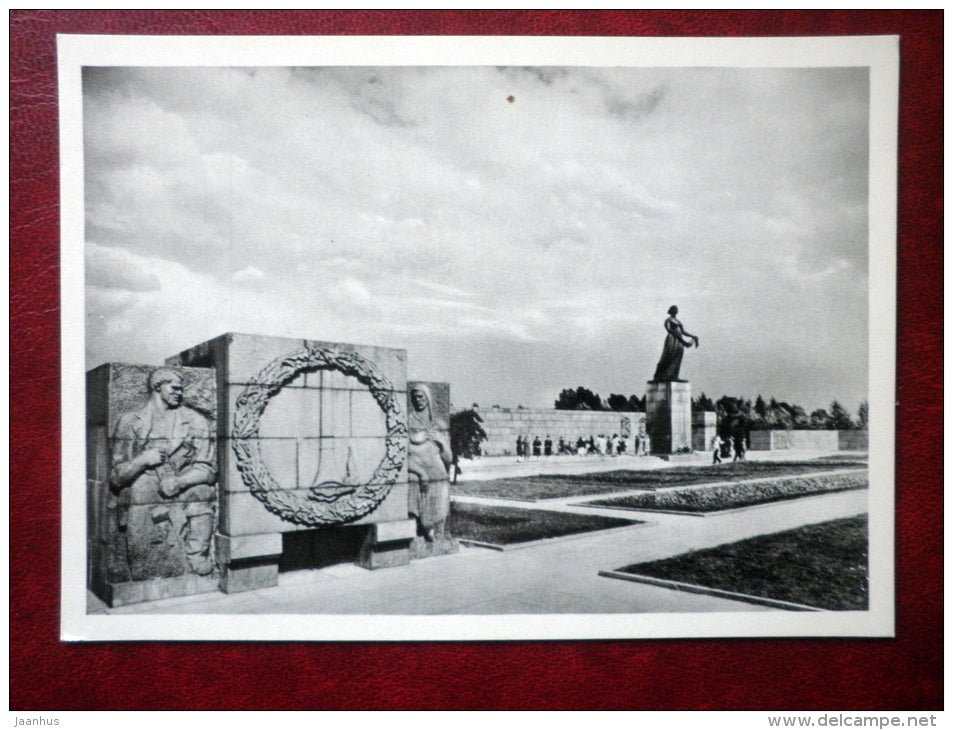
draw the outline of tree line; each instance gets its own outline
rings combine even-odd
[[[724,395],[715,401],[703,393],[692,399],[692,412],[711,411],[717,412],[719,423],[742,421],[748,430],[774,429],[795,430],[837,430],[866,429],[868,425],[868,403],[865,399],[859,404],[855,416],[837,400],[833,400],[826,409],[815,409],[809,413],[799,405],[777,400],[773,397],[766,400],[759,394],[755,400]],[[553,405],[557,410],[586,410],[636,412],[645,412],[646,396],[611,394],[604,402],[599,395],[580,385],[574,389],[563,389]]]
[[[583,410],[606,411],[643,412],[645,408],[645,397],[640,398],[635,395],[627,396],[620,394],[611,394],[604,403],[599,395],[580,385],[575,389],[563,389],[554,404],[556,410]]]

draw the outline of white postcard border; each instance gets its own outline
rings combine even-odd
[[[634,38],[331,36],[245,37],[62,35],[58,37],[61,171],[62,423],[63,431],[61,637],[64,641],[196,640],[406,641],[415,640],[520,640],[727,637],[885,637],[894,635],[894,432],[896,354],[897,146],[899,39],[895,36],[781,38]],[[81,67],[90,66],[249,66],[477,65],[817,67],[832,66],[867,66],[870,70],[869,404],[873,419],[870,432],[870,610],[862,612],[771,613],[448,616],[210,615],[86,615],[85,465],[84,282],[84,207]]]

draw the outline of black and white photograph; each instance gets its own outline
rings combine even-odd
[[[230,38],[60,36],[64,435],[64,547],[61,636],[65,640],[472,640],[894,635],[893,509],[898,47],[897,37],[737,39],[539,38]]]

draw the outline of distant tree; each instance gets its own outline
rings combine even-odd
[[[554,408],[558,410],[573,410],[577,409],[578,403],[578,398],[574,389],[563,389],[554,403]]]
[[[583,388],[583,393],[580,399],[583,403],[585,405],[592,410],[605,410],[605,406],[603,404],[599,395]]]
[[[772,399],[774,406],[772,409],[774,415],[774,419],[778,428],[791,429],[794,427],[794,407],[785,402],[778,402]]]
[[[748,421],[749,428],[752,430],[764,430],[769,428],[766,421],[755,413]]]
[[[633,410],[631,406],[631,400],[622,394],[610,394],[606,401],[606,404],[611,410],[628,412]]]
[[[554,405],[555,409],[562,410],[605,410],[599,395],[582,386],[578,386],[575,390],[569,389],[564,389],[560,394]]]
[[[810,414],[810,427],[813,429],[826,429],[830,419],[828,412],[824,409],[817,409]]]
[[[803,407],[794,405],[792,406],[790,411],[793,421],[793,429],[805,429],[809,428],[810,422],[809,417],[806,411]]]
[[[858,408],[856,426],[859,429],[868,429],[869,407],[868,400],[864,400],[860,404]]]
[[[574,390],[570,389],[563,389],[554,403],[554,408],[558,410],[574,410],[577,404]]]
[[[629,398],[629,410],[633,412],[644,412],[646,405],[646,399],[644,395],[641,399],[636,395],[631,395]]]
[[[835,399],[829,406],[829,410],[828,429],[845,430],[852,429],[854,425],[851,419],[849,412]]]
[[[715,402],[715,410],[721,415],[729,417],[739,414],[743,409],[743,402],[741,399],[727,396],[722,396],[719,400]]]
[[[706,396],[703,391],[697,398],[693,399],[692,405],[692,409],[694,412],[713,411],[717,411],[716,406],[710,397]]]
[[[476,410],[468,409],[460,411],[451,414],[449,423],[450,441],[453,463],[457,464],[459,458],[472,458],[480,453],[480,444],[487,439],[487,435],[482,426],[482,420]]]
[[[736,422],[738,417],[742,418],[748,430],[767,429],[834,429],[863,428],[861,421],[866,422],[866,400],[858,410],[858,421],[852,421],[849,413],[836,400],[826,409],[818,409],[809,414],[802,406],[778,400],[773,397],[766,399],[759,394],[753,402],[749,399],[724,395],[714,402],[703,393],[691,402],[693,413],[702,410],[714,410],[718,413],[719,432],[722,433],[722,423],[726,431],[730,428],[729,424]]]

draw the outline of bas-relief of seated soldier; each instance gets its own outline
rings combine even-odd
[[[412,386],[409,392],[410,406],[408,420],[409,443],[408,454],[408,471],[410,485],[408,511],[417,520],[419,531],[429,543],[437,538],[446,535],[450,504],[449,468],[453,460],[449,442],[446,436],[449,425],[433,413],[433,397],[428,386],[419,383]]]
[[[150,374],[148,380],[149,401],[142,407],[119,417],[111,439],[111,459],[110,486],[117,500],[116,512],[121,546],[128,569],[126,580],[145,580],[193,573],[202,576],[210,575],[215,568],[211,547],[214,524],[216,491],[213,485],[216,477],[214,445],[207,417],[183,403],[183,378],[174,370],[160,367]]]

